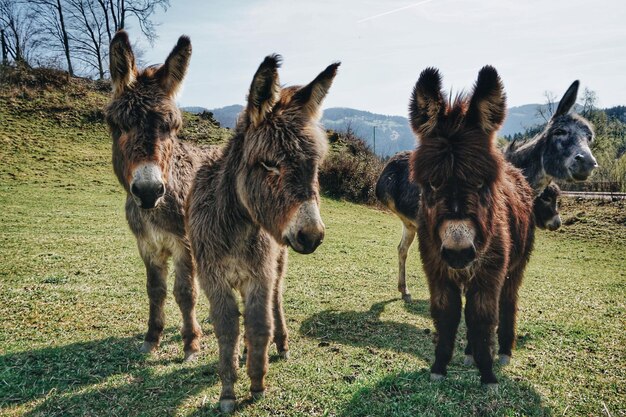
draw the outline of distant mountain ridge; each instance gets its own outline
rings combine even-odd
[[[413,149],[415,145],[415,139],[406,117],[401,116],[385,115],[349,108],[338,107],[326,109],[323,114],[321,122],[325,128],[343,132],[350,129],[367,143],[379,156],[388,156],[404,150]],[[512,136],[529,128],[546,123],[537,111],[540,105],[536,104],[528,104],[520,106],[508,108],[506,119],[497,136]],[[235,128],[237,116],[245,107],[238,104],[215,109],[208,109],[201,107],[183,107],[184,110],[194,113],[199,113],[203,111],[210,111],[222,127]],[[614,113],[616,117],[626,117],[626,109],[623,105],[606,110],[607,114]],[[374,134],[376,143],[374,148]]]

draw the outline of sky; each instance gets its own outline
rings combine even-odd
[[[575,79],[597,93],[600,108],[626,104],[626,0],[316,0],[171,0],[171,8],[155,15],[159,37],[153,48],[146,46],[144,60],[150,64],[163,62],[181,34],[191,37],[193,52],[187,78],[178,99],[180,105],[213,108],[244,102],[252,77],[265,56],[272,53],[283,55],[283,65],[279,72],[281,83],[287,85],[305,85],[332,62],[341,61],[342,65],[323,107],[348,107],[391,115],[406,115],[410,93],[421,71],[430,65],[441,69],[445,90],[470,90],[481,67],[488,64],[496,67],[505,85],[509,106],[545,102],[545,91],[560,97]],[[138,28],[128,27],[130,37],[141,41]]]

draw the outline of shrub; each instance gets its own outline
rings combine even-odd
[[[382,162],[371,150],[363,140],[354,135],[349,129],[346,133],[340,133],[328,130],[328,136],[331,147],[329,154],[320,169],[319,176],[320,186],[323,193],[329,197],[343,199],[357,203],[373,204],[377,202],[375,194],[375,185],[383,166]]]

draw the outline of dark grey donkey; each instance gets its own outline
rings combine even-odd
[[[184,344],[185,360],[192,360],[199,348],[200,327],[197,322],[195,312],[197,292],[189,241],[185,232],[184,215],[184,203],[194,175],[201,163],[215,159],[220,151],[216,148],[202,150],[179,141],[175,135],[182,125],[181,114],[175,103],[175,95],[185,75],[191,54],[190,38],[181,37],[163,65],[138,71],[127,33],[120,31],[115,36],[110,45],[110,68],[113,90],[112,99],[106,110],[106,119],[113,139],[112,160],[115,174],[127,193],[126,216],[129,226],[136,238],[140,254],[145,264],[147,276],[147,290],[150,302],[148,329],[141,350],[146,353],[155,350],[159,345],[164,327],[164,305],[167,289],[168,259],[172,256],[175,270],[174,295],[182,313],[183,321],[182,333]]]
[[[288,336],[282,303],[282,282],[287,263],[287,245],[302,254],[312,253],[322,241],[325,229],[319,210],[318,168],[327,150],[326,134],[319,124],[321,104],[333,81],[339,64],[331,65],[306,86],[281,88],[278,75],[281,57],[274,55],[266,58],[255,74],[249,92],[247,106],[240,116],[234,134],[218,160],[204,165],[197,173],[188,202],[188,228],[200,283],[210,302],[211,316],[219,346],[219,373],[222,384],[220,406],[222,412],[232,412],[235,406],[234,384],[236,380],[239,354],[239,311],[235,291],[240,292],[244,306],[244,339],[247,350],[247,371],[251,381],[250,390],[253,398],[264,395],[269,345],[273,340],[281,357],[288,357]]]
[[[549,185],[553,179],[572,181],[585,181],[597,165],[596,161],[589,147],[594,135],[591,123],[579,115],[569,113],[576,100],[579,81],[575,81],[564,94],[554,115],[541,133],[529,141],[522,144],[512,143],[505,151],[506,159],[522,170],[538,198],[545,197],[543,201],[535,201],[533,213],[538,227],[556,231],[561,223],[558,213],[557,201],[560,191],[555,184]],[[377,198],[400,218],[403,224],[403,233],[398,249],[398,289],[405,301],[411,301],[411,296],[406,283],[406,257],[417,231],[417,213],[420,191],[418,186],[410,180],[409,163],[411,150],[397,154],[390,159],[380,175],[376,187]]]
[[[585,181],[597,166],[597,162],[590,149],[590,145],[594,138],[594,132],[591,123],[583,117],[570,111],[576,101],[579,84],[577,79],[568,89],[559,103],[556,111],[547,124],[543,131],[533,138],[523,143],[512,142],[505,150],[505,156],[507,160],[522,170],[527,180],[536,193],[540,193],[553,179],[569,181]]]

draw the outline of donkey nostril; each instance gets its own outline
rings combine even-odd
[[[161,184],[163,183],[159,184],[157,189],[157,193],[159,196],[163,196],[165,193],[165,188],[163,184]]]
[[[297,242],[302,246],[305,246],[307,243],[307,239],[306,234],[302,231],[298,231],[296,238]]]
[[[139,190],[136,184],[134,183],[132,184],[131,185],[131,193],[136,196],[139,194]]]

